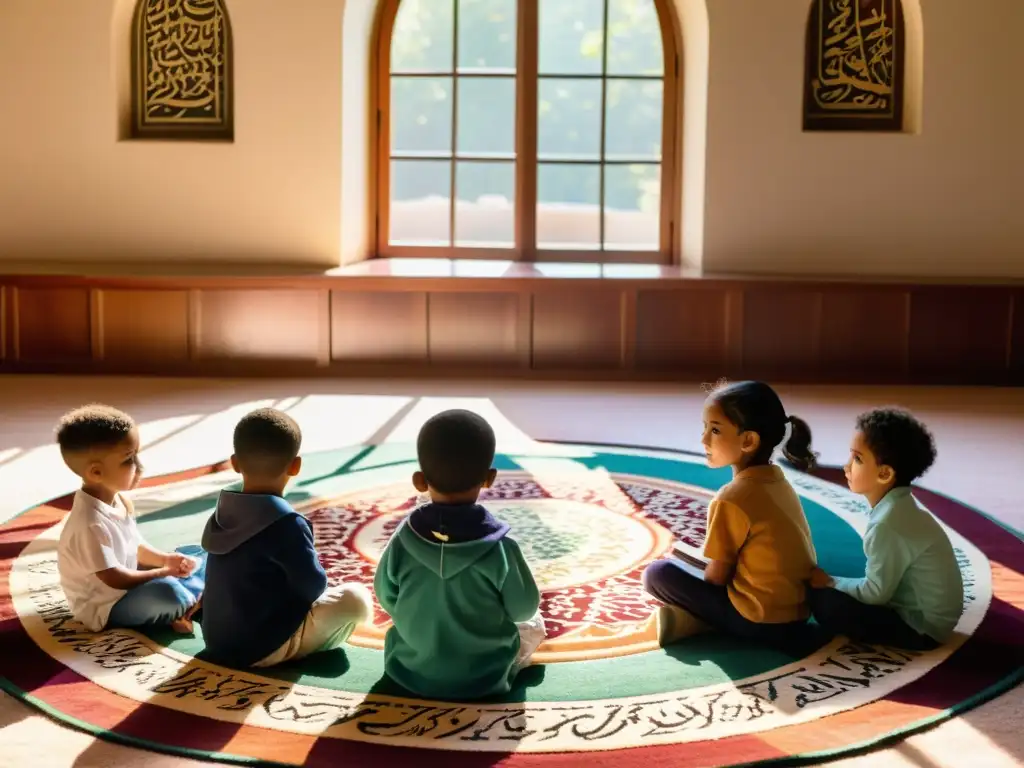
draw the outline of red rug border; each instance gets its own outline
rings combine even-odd
[[[1018,663],[992,664],[995,656],[985,647],[1007,631],[1006,620],[1024,626],[1019,608],[995,599],[977,632],[943,664],[882,700],[822,721],[776,729],[761,734],[727,737],[717,740],[604,752],[543,754],[481,753],[405,748],[276,732],[274,740],[309,747],[303,766],[378,766],[403,757],[426,767],[475,768],[500,765],[518,768],[567,768],[578,765],[582,754],[588,763],[644,768],[677,765],[681,759],[692,767],[809,763],[870,750],[932,726],[994,696],[1019,682],[1024,666],[1024,651],[1013,655]],[[60,521],[73,494],[68,494],[20,513],[0,527],[0,645],[3,658],[19,658],[19,670],[4,671],[3,689],[58,721],[105,739],[158,752],[169,752],[193,758],[248,765],[295,765],[276,761],[268,754],[250,757],[221,753],[218,748],[203,749],[168,743],[167,733],[195,735],[198,726],[223,734],[213,742],[260,744],[267,731],[250,726],[238,726],[127,699],[101,689],[53,659],[27,638],[13,612],[7,582],[12,562],[39,530]],[[1009,549],[1019,548],[1024,561],[1024,541],[1015,533],[983,513],[959,501],[924,488],[914,490],[940,519],[967,537],[990,559],[1003,559]],[[902,718],[889,711],[883,733],[854,744],[836,745],[833,731],[820,725],[841,718],[872,721],[871,709],[901,704]],[[146,479],[144,486],[165,485],[225,470],[228,462],[217,463]],[[130,702],[130,715],[108,727],[90,724],[76,714],[94,713],[107,701],[115,711]],[[814,751],[791,752],[774,746],[772,733],[802,740]],[[691,455],[687,452],[661,448],[587,443],[596,447],[625,448]],[[71,692],[77,683],[96,689],[85,702]],[[833,483],[836,468],[823,468],[814,474]],[[145,735],[160,730],[164,743],[151,741]],[[963,685],[969,680],[974,693],[964,699]],[[42,517],[32,525],[14,525],[30,517]],[[988,685],[979,686],[979,661]],[[933,714],[921,719],[921,708],[931,709]],[[926,698],[935,703],[920,704]]]

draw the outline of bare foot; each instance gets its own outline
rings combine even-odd
[[[663,647],[681,639],[706,632],[710,629],[705,623],[684,609],[674,606],[664,605],[659,608],[656,614],[657,630],[659,644]]]
[[[193,605],[184,615],[171,623],[171,629],[176,632],[182,634],[194,634],[194,623],[192,618],[199,608],[201,604],[201,597]]]

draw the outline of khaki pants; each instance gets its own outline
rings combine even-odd
[[[546,631],[542,616],[538,613],[531,620],[517,624],[520,637],[520,648],[515,663],[516,667],[520,669],[530,666],[532,656],[546,637]]]
[[[356,627],[372,616],[372,599],[367,589],[359,584],[344,584],[326,590],[322,596],[313,604],[303,623],[290,638],[275,651],[252,666],[257,667],[267,667],[302,658],[317,652],[336,649],[345,643]]]

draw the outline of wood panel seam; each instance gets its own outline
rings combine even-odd
[[[433,362],[432,336],[431,331],[431,302],[432,294],[429,291],[425,292],[424,311],[424,321],[426,341],[426,363],[428,368],[432,366]]]
[[[318,367],[326,367],[331,364],[332,356],[333,333],[331,293],[329,289],[319,290],[319,326],[318,330],[319,338],[317,363]]]
[[[7,336],[9,327],[9,323],[7,315],[7,286],[0,286],[0,361],[5,361],[7,356]]]
[[[1016,308],[1016,302],[1017,294],[1012,291],[1009,294],[1009,300],[1007,324],[1006,349],[1005,365],[1008,375],[1012,372],[1013,362],[1013,347],[1014,327]]]
[[[535,366],[535,333],[534,329],[535,317],[534,294],[531,292],[520,294],[516,327],[516,344],[521,367],[528,370]]]
[[[13,360],[20,361],[21,346],[20,331],[20,320],[19,316],[20,308],[20,289],[16,287],[11,287],[10,310],[9,308],[11,323],[11,351]]]
[[[102,362],[105,358],[105,344],[103,315],[104,293],[103,289],[94,289],[89,292],[90,351],[92,360]]]
[[[188,316],[187,325],[188,347],[188,357],[189,361],[200,359],[202,299],[202,292],[198,290],[189,290],[188,295]]]
[[[912,346],[911,342],[913,303],[912,291],[907,290],[904,295],[904,321],[902,374],[909,381],[912,376]]]
[[[636,369],[638,291],[634,289],[620,291],[620,367],[627,371]]]

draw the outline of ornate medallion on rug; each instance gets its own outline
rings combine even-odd
[[[677,539],[698,547],[704,539],[707,501],[729,475],[707,469],[699,456],[643,449],[538,443],[528,451],[498,456],[499,480],[482,501],[509,524],[540,584],[548,636],[508,697],[488,702],[429,702],[397,689],[383,675],[382,647],[390,619],[380,609],[345,648],[275,670],[237,672],[197,660],[203,638],[114,630],[91,635],[71,618],[57,580],[55,546],[70,499],[43,504],[0,527],[4,580],[0,585],[0,638],[5,689],[73,726],[144,747],[222,761],[357,766],[414,761],[447,765],[569,765],[606,760],[616,765],[724,765],[790,759],[824,759],[933,724],[998,693],[1021,678],[1024,619],[1024,544],[1018,536],[962,504],[923,490],[918,495],[947,528],[960,559],[967,595],[955,641],[929,654],[854,644],[839,637],[806,658],[795,659],[728,638],[706,634],[660,649],[652,619],[657,603],[640,588],[643,567],[668,553]],[[356,447],[308,456],[288,499],[314,523],[319,554],[332,582],[359,581],[371,586],[374,568],[390,535],[419,500],[408,479],[415,467],[413,446],[388,444],[378,447]],[[166,548],[196,542],[221,490],[237,480],[219,466],[154,480],[133,494],[142,532],[154,545]],[[865,504],[828,478],[787,471],[805,506],[821,566],[838,575],[862,575]]]

